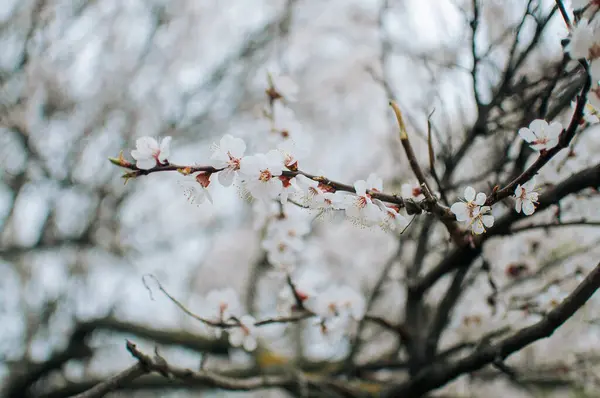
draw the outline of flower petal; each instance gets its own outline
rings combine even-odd
[[[257,340],[252,336],[247,336],[244,340],[243,346],[245,350],[250,352],[253,351],[257,348]]]
[[[469,186],[465,188],[464,195],[465,199],[470,202],[474,200],[476,195],[476,192],[474,188]]]
[[[232,184],[235,174],[234,170],[230,168],[226,168],[218,173],[218,179],[221,184],[226,187],[228,187]]]
[[[475,219],[472,225],[472,231],[473,233],[478,235],[481,234],[485,231],[483,224],[480,218],[476,218],[478,219]]]
[[[534,141],[538,138],[535,135],[529,128],[524,127],[520,129],[519,129],[518,133],[520,137],[524,140],[529,143]]]
[[[481,217],[484,225],[489,228],[493,227],[494,223],[494,217],[491,215],[485,215]]]
[[[450,209],[452,213],[456,214],[457,221],[466,221],[468,218],[467,204],[461,202],[457,202],[452,205]]]
[[[137,160],[136,165],[139,169],[143,169],[146,170],[151,169],[156,166],[156,160],[153,158],[141,158]]]
[[[485,201],[486,201],[487,197],[485,193],[478,193],[475,199],[475,202],[476,204],[481,206],[484,205]]]
[[[246,145],[244,141],[242,139],[238,138],[231,137],[230,144],[229,142],[228,150],[231,155],[236,158],[241,158],[244,154],[246,149]]]
[[[533,214],[535,211],[535,206],[530,200],[527,200],[523,201],[523,213],[528,216]]]
[[[229,341],[232,346],[237,347],[241,346],[243,343],[244,337],[244,333],[241,327],[237,327],[229,329]]]
[[[532,130],[535,135],[539,137],[542,136],[546,136],[546,131],[549,127],[547,122],[545,120],[541,119],[536,119],[531,122],[528,129]]]
[[[162,163],[163,162],[170,156],[170,145],[172,138],[171,136],[166,136],[161,140],[160,145],[160,152],[159,159]]]
[[[367,185],[366,181],[362,180],[359,180],[354,183],[354,187],[357,195],[362,196],[366,195]]]

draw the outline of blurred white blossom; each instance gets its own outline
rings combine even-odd
[[[256,349],[257,345],[258,328],[255,326],[256,320],[252,315],[244,315],[239,318],[239,325],[228,329],[229,335],[229,341],[232,346],[237,347],[241,346],[247,351],[252,351]]]

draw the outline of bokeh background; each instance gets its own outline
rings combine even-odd
[[[394,97],[405,112],[417,152],[426,162],[426,120],[430,113],[436,130],[436,152],[455,148],[464,138],[464,130],[475,122],[476,108],[472,95],[470,1],[451,0],[263,0],[146,0],[0,0],[0,359],[0,376],[6,397],[61,396],[121,370],[133,362],[123,345],[126,337],[151,350],[155,346],[183,366],[197,367],[204,354],[214,369],[248,369],[258,357],[226,347],[154,289],[152,296],[141,279],[150,273],[193,311],[210,289],[232,286],[254,314],[272,312],[279,286],[269,273],[260,244],[264,214],[237,189],[211,186],[215,202],[194,206],[185,199],[178,174],[158,173],[123,183],[122,172],[107,161],[123,150],[126,157],[139,136],[173,136],[170,160],[179,164],[205,164],[210,155],[210,145],[226,133],[245,139],[251,152],[264,151],[274,143],[262,110],[266,104],[267,69],[291,76],[299,85],[298,101],[292,104],[302,135],[314,143],[302,169],[348,183],[374,172],[384,178],[386,191],[395,192],[412,177],[399,143],[388,99]],[[396,251],[398,236],[375,228],[360,228],[338,217],[315,223],[307,239],[306,263],[365,293],[377,282],[378,273]],[[507,263],[528,261],[537,266],[568,257],[573,264],[592,266],[598,230],[578,228],[553,235],[538,230],[514,239],[495,239],[485,247],[486,257],[502,280]],[[484,101],[492,96],[490,88],[500,80],[510,44],[502,38],[519,22],[528,1],[483,1],[476,46],[481,53],[495,43],[481,64],[479,84]],[[517,129],[516,121],[504,120],[505,136],[476,141],[448,183],[451,197],[460,196],[466,180],[483,190],[489,190],[492,176],[481,171],[507,155],[498,150]],[[524,387],[493,375],[459,381],[448,388],[448,396],[529,396],[550,386],[567,395],[590,383],[568,383],[552,372],[535,386]],[[553,350],[529,348],[524,363],[553,366],[575,350],[597,345],[597,327],[576,321],[553,337]],[[414,253],[419,221],[404,236],[404,251],[391,266],[384,291],[374,310],[402,319],[404,264]],[[560,16],[554,16],[521,71],[533,80],[562,58],[561,40],[568,34]],[[285,396],[281,391],[263,391],[244,394],[176,387],[165,383],[111,395],[140,397]],[[555,181],[574,170],[598,162],[599,134],[583,136],[578,158],[546,172],[545,181]],[[316,342],[314,336],[298,335],[306,360],[327,361],[344,356],[344,348]],[[597,201],[586,197],[567,200],[562,209],[589,217],[597,215]],[[293,335],[281,340],[275,331],[264,338],[266,347],[285,354],[294,349]],[[432,229],[433,243],[424,264],[432,264],[444,255],[435,249],[447,245],[441,230]],[[374,341],[362,354],[367,359],[390,346],[375,330],[366,335]],[[487,311],[485,303],[466,299],[456,317],[475,311]],[[540,0],[531,15],[547,14],[554,2]],[[531,37],[536,24],[528,20],[517,45]],[[480,297],[487,285],[472,292]]]

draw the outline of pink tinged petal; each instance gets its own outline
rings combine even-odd
[[[485,193],[478,193],[475,199],[475,203],[478,205],[482,206],[485,202],[487,198]]]
[[[519,197],[517,197],[515,204],[515,211],[518,213],[520,213],[522,208],[522,199]]]
[[[470,202],[474,200],[476,196],[476,192],[475,189],[469,186],[465,188],[464,195],[465,199]]]
[[[486,227],[490,228],[493,227],[494,223],[494,217],[491,215],[483,215],[482,218],[483,223]]]
[[[153,158],[144,158],[142,159],[138,159],[136,163],[136,165],[139,169],[143,169],[146,170],[151,169],[156,166],[156,160]]]
[[[522,127],[524,128],[519,129],[518,133],[520,137],[524,140],[529,143],[535,141],[537,138],[533,132],[528,128]]]
[[[533,214],[535,211],[535,206],[531,201],[527,200],[526,200],[524,201],[523,202],[523,213],[528,216]]]
[[[219,174],[218,175],[218,179],[221,184],[226,187],[230,187],[232,183],[234,178],[235,172],[232,168],[227,168],[217,173]]]

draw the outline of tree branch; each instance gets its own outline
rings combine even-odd
[[[391,388],[382,397],[392,397],[403,396],[418,397],[445,384],[462,374],[475,371],[497,360],[503,360],[512,354],[540,339],[550,337],[555,331],[578,311],[590,298],[600,286],[600,262],[566,299],[540,321],[531,326],[522,329],[494,344],[489,344],[480,348],[467,357],[448,364],[435,364],[423,370],[415,377],[409,381]]]

